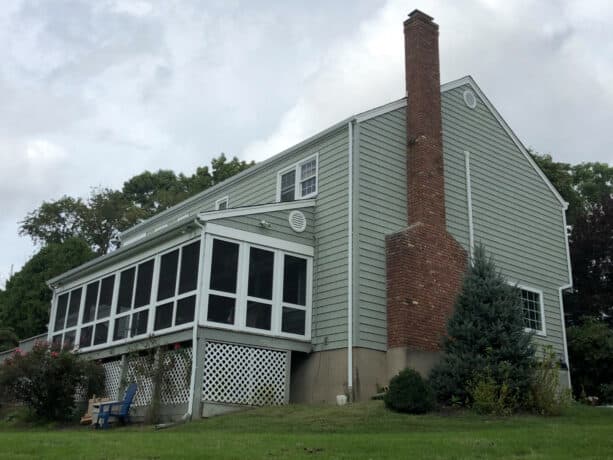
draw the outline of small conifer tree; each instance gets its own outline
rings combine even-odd
[[[447,336],[444,341],[444,357],[431,373],[430,380],[439,400],[444,403],[471,404],[472,389],[479,380],[485,378],[497,385],[505,387],[516,405],[523,406],[529,393],[529,389],[535,361],[535,350],[531,342],[531,335],[525,332],[520,294],[517,288],[509,284],[496,267],[492,258],[488,257],[483,246],[479,245],[475,250],[473,262],[464,280],[462,290],[456,301],[454,312],[448,323]]]

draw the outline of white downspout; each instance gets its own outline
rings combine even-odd
[[[195,390],[197,382],[195,381],[197,372],[198,354],[197,355],[198,347],[198,327],[200,316],[200,310],[202,291],[202,281],[204,270],[203,266],[205,237],[205,226],[201,224],[197,217],[194,221],[201,229],[201,237],[200,246],[198,284],[197,305],[194,316],[192,335],[192,363],[190,385],[190,391],[188,403],[188,411],[183,417],[183,421],[191,420],[193,412]]]
[[[465,173],[467,201],[468,224],[469,236],[469,253],[471,266],[473,264],[474,250],[474,226],[473,221],[472,198],[471,178],[470,167],[470,152],[465,151]]]
[[[353,310],[353,119],[348,124],[348,134],[349,138],[348,147],[348,297],[347,320],[347,388],[349,401],[353,400]]]

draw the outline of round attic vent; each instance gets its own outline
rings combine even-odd
[[[294,210],[294,211],[290,212],[289,217],[289,224],[291,229],[296,232],[300,233],[305,231],[307,224],[306,217],[302,212]]]
[[[469,90],[465,90],[463,94],[464,101],[469,108],[473,109],[475,108],[477,104],[477,100],[475,95],[473,91]]]

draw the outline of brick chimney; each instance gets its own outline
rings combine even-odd
[[[429,16],[415,9],[404,23],[407,109],[407,219],[408,227],[404,230],[386,237],[388,344],[388,372],[394,373],[408,365],[426,374],[440,355],[442,338],[467,266],[467,253],[446,230],[440,79],[438,44],[438,27]]]

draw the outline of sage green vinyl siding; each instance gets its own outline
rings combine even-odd
[[[401,108],[358,124],[356,146],[359,153],[358,157],[357,178],[358,184],[356,198],[359,216],[355,225],[355,232],[357,236],[357,283],[356,309],[360,312],[356,315],[355,334],[355,346],[386,350],[387,340],[385,257],[385,235],[399,231],[406,227],[406,158],[405,109]]]
[[[312,210],[302,209],[309,221],[309,228],[302,234],[293,233],[287,223],[288,210],[280,216],[258,215],[224,219],[224,224],[239,229],[286,239],[315,247],[313,283],[312,342],[315,351],[346,347],[347,333],[347,286],[348,204],[347,200],[348,172],[348,129],[345,125],[310,143],[287,153],[251,174],[223,185],[210,192],[205,191],[198,198],[167,212],[163,219],[143,226],[138,232],[148,231],[186,215],[195,216],[200,212],[214,210],[216,200],[228,195],[228,209],[276,202],[278,171],[318,153],[318,193],[316,199],[316,207]],[[274,234],[269,233],[256,224],[263,218],[272,220]],[[220,219],[212,223],[222,223]]]
[[[536,336],[536,342],[552,345],[557,352],[563,355],[564,347],[558,288],[568,284],[569,278],[563,217],[561,204],[479,96],[475,110],[467,107],[462,97],[468,85],[444,92],[442,98],[444,156],[446,180],[446,205],[448,230],[468,250],[468,212],[466,201],[465,151],[470,152],[470,174],[475,242],[483,244],[509,281],[543,291],[546,328],[546,337]]]
[[[306,207],[298,210],[306,216],[307,224],[305,231],[299,233],[292,230],[289,225],[289,215],[291,211],[280,211],[227,218],[211,221],[211,223],[261,235],[310,246],[314,246],[314,239],[313,235],[314,227],[314,210]],[[261,225],[262,220],[270,224],[270,228],[266,228]]]
[[[479,101],[476,110],[469,109],[464,103],[462,94],[466,87],[443,92],[442,99],[446,212],[448,230],[468,252],[469,234],[465,158],[464,150],[470,153],[473,218],[476,243],[481,241],[510,281],[543,291],[547,336],[534,339],[539,343],[552,345],[559,354],[564,350],[559,302],[559,288],[567,284],[569,279],[561,204],[483,102]],[[356,230],[358,238],[356,304],[356,346],[386,350],[385,235],[406,228],[406,155],[405,112],[403,107],[358,124],[356,144],[359,150],[357,200],[359,220]]]

